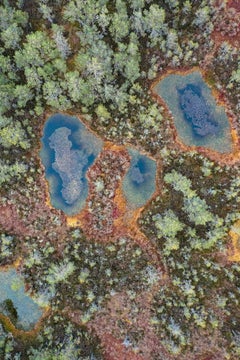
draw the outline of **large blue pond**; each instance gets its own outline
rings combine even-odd
[[[16,320],[16,326],[25,330],[32,329],[43,313],[40,307],[34,301],[25,291],[24,281],[23,280],[16,271],[14,268],[7,271],[0,271],[0,282],[1,286],[0,291],[0,312],[10,317],[9,312],[6,305],[6,299],[9,303],[9,299],[11,301],[15,309],[17,315]]]
[[[210,88],[205,82],[199,71],[195,71],[186,75],[170,74],[163,79],[155,86],[154,90],[165,102],[172,113],[177,131],[180,138],[186,145],[207,147],[222,153],[227,153],[232,151],[232,141],[229,121],[223,106],[217,105]]]
[[[84,206],[88,193],[88,182],[86,178],[86,172],[102,149],[102,141],[91,133],[78,118],[62,114],[55,114],[49,118],[45,124],[41,141],[42,145],[40,156],[45,169],[45,176],[48,181],[51,203],[55,208],[63,210],[68,215],[73,215],[79,212]]]
[[[123,191],[126,198],[128,204],[130,208],[135,208],[143,206],[152,196],[156,189],[156,162],[148,157],[139,153],[136,149],[128,148],[129,156],[130,154],[131,160],[130,167],[123,180]]]

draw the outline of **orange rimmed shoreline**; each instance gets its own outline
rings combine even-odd
[[[239,236],[240,230],[240,220],[237,220],[233,227],[232,228],[229,232],[230,237],[231,237],[232,245],[232,249],[230,252],[229,250],[228,259],[231,262],[240,262],[240,234]],[[234,230],[234,228],[235,228],[239,229],[239,233]]]
[[[22,340],[26,340],[30,338],[36,337],[39,331],[42,326],[43,322],[49,315],[51,311],[51,307],[47,306],[43,308],[43,313],[40,318],[36,323],[33,329],[31,330],[26,330],[18,329],[12,322],[9,317],[1,313],[0,314],[0,324],[1,322],[6,330],[6,331],[10,332],[15,336],[22,339]],[[9,270],[9,269],[13,268],[17,270],[20,266],[22,261],[22,258],[18,258],[13,264],[2,266],[1,265],[0,270],[4,272]],[[25,289],[27,285],[25,283]]]
[[[23,340],[29,340],[27,339],[36,337],[43,324],[44,320],[49,316],[51,311],[50,307],[46,309],[44,313],[36,324],[32,330],[27,330],[27,331],[16,328],[9,318],[6,316],[0,313],[0,323],[2,323],[6,330],[7,331],[12,333],[15,337],[20,338]]]
[[[170,127],[172,134],[172,140],[173,146],[176,145],[177,149],[183,152],[196,151],[205,156],[209,157],[212,161],[216,161],[221,165],[233,165],[236,163],[240,162],[240,142],[239,137],[237,131],[234,127],[235,118],[230,112],[230,106],[227,101],[219,91],[209,83],[207,70],[202,69],[199,66],[187,67],[181,69],[177,69],[169,68],[157,77],[152,83],[150,87],[151,95],[157,102],[160,106],[164,107],[166,116],[171,120]],[[168,107],[164,101],[154,90],[155,86],[161,81],[168,76],[172,74],[181,75],[187,75],[196,71],[200,72],[207,84],[211,90],[212,95],[216,101],[217,105],[224,107],[230,124],[230,129],[232,140],[232,149],[233,149],[231,153],[220,153],[209,148],[198,146],[190,146],[185,144],[181,141],[174,123],[174,119]]]

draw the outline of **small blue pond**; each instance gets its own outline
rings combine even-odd
[[[43,313],[40,307],[34,301],[25,291],[24,282],[14,268],[7,271],[0,271],[0,282],[1,286],[0,295],[0,312],[10,317],[8,312],[6,308],[6,300],[9,301],[10,299],[17,313],[17,318],[16,327],[21,328],[25,330],[29,330],[33,328],[38,320],[39,320]]]
[[[208,85],[204,81],[199,71],[195,71],[186,75],[171,74],[167,76],[156,85],[154,90],[165,102],[172,113],[177,131],[180,138],[186,145],[207,147],[222,153],[227,153],[232,151],[232,141],[229,121],[223,107],[218,105],[215,100]]]
[[[88,193],[88,182],[86,178],[86,172],[100,152],[102,148],[102,141],[92,134],[78,118],[61,114],[55,114],[48,119],[44,127],[43,136],[41,140],[42,144],[42,148],[40,152],[40,156],[45,169],[45,174],[49,184],[51,203],[55,208],[63,210],[68,215],[73,215],[79,212],[84,206]]]
[[[144,205],[152,196],[156,189],[156,162],[148,157],[139,153],[138,151],[130,148],[128,148],[129,156],[130,154],[131,160],[130,167],[123,180],[123,191],[127,201],[129,207],[134,208],[140,207]]]

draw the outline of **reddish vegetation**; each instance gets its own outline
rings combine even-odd
[[[89,238],[101,241],[107,241],[115,235],[116,237],[116,229],[113,220],[122,215],[121,208],[115,203],[115,199],[120,183],[121,178],[123,177],[129,166],[129,157],[127,151],[122,147],[106,144],[106,145],[100,156],[89,170],[87,176],[89,180],[89,195],[87,199],[87,204],[85,210],[76,218],[79,218],[83,229]],[[102,189],[99,190],[97,183],[101,183]]]
[[[225,347],[225,343],[221,335],[218,330],[215,330],[213,334],[212,333],[210,337],[206,329],[197,331],[197,329],[193,335],[194,351],[189,350],[184,356],[179,356],[178,360],[226,360],[226,355],[223,350]],[[234,359],[230,358],[232,360],[236,360]]]
[[[16,209],[14,205],[11,204],[0,207],[0,226],[6,231],[14,234],[23,235],[29,235],[29,231],[20,218]]]
[[[228,3],[227,2],[229,8],[233,8],[238,12],[240,12],[240,4],[239,0],[229,0]]]
[[[122,293],[114,295],[102,311],[96,317],[91,323],[90,326],[96,332],[100,338],[108,355],[107,359],[111,360],[120,359],[140,359],[149,360],[153,359],[153,355],[157,355],[159,360],[163,359],[170,360],[171,358],[161,344],[159,338],[154,332],[153,327],[150,323],[151,313],[151,301],[157,287],[162,286],[159,284],[150,292],[141,293],[134,300],[130,299],[128,295]],[[119,353],[115,355],[114,351],[116,351],[113,347],[117,345]],[[129,343],[125,341],[127,337]],[[106,333],[106,329],[108,329],[108,333]],[[109,334],[113,335],[110,338]],[[128,357],[125,357],[127,352]],[[119,357],[113,357],[117,355]]]
[[[174,356],[169,353],[163,345],[160,338],[155,332],[150,320],[152,315],[151,312],[151,302],[155,293],[162,285],[160,280],[149,292],[142,292],[133,299],[124,293],[119,293],[113,296],[105,306],[88,325],[89,329],[95,332],[100,339],[105,351],[106,360],[120,360],[124,359],[135,360],[150,360],[154,359],[163,360],[224,360],[224,355],[222,351],[224,344],[217,330],[210,339],[207,331],[203,329],[193,333],[194,350],[192,349],[183,353]]]
[[[64,240],[66,236],[67,227],[65,217],[61,212],[54,209],[50,209],[44,201],[40,202],[35,203],[35,206],[30,210],[32,210],[30,214],[26,220],[28,222],[28,226],[31,232],[32,236],[42,237],[44,240],[52,242],[54,239],[56,244],[59,248],[61,245],[61,240],[65,241]],[[55,217],[59,219],[59,226],[54,222]],[[43,225],[41,229],[36,225],[40,223]],[[47,222],[48,227],[44,226]]]
[[[238,47],[240,44],[240,19],[239,15],[240,7],[240,2],[237,0],[229,0],[226,7],[221,8],[216,18],[214,30],[212,34],[212,38],[214,41],[215,45],[220,43],[224,41],[228,41],[230,43],[234,46]]]
[[[107,360],[145,360],[142,356],[134,354],[134,352],[129,349],[126,348],[121,341],[112,336],[111,333],[106,333],[101,336],[101,342],[104,348],[105,358]]]
[[[49,241],[55,248],[60,253],[66,237],[66,233],[68,229],[67,226],[64,214],[62,212],[50,207],[46,201],[47,193],[47,189],[43,174],[42,176],[36,180],[35,187],[35,191],[34,195],[30,197],[15,190],[12,191],[11,198],[7,200],[7,205],[0,205],[0,225],[3,229],[11,234],[17,235],[17,237],[28,236],[38,239],[43,245]],[[22,252],[29,250],[25,248],[25,244],[22,240],[21,245]]]

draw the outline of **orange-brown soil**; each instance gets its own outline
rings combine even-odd
[[[237,261],[235,262],[239,262],[240,260],[240,220],[238,220],[234,225],[230,231],[229,234],[231,238],[232,242],[232,246],[230,251],[229,252],[228,260],[232,262]]]

